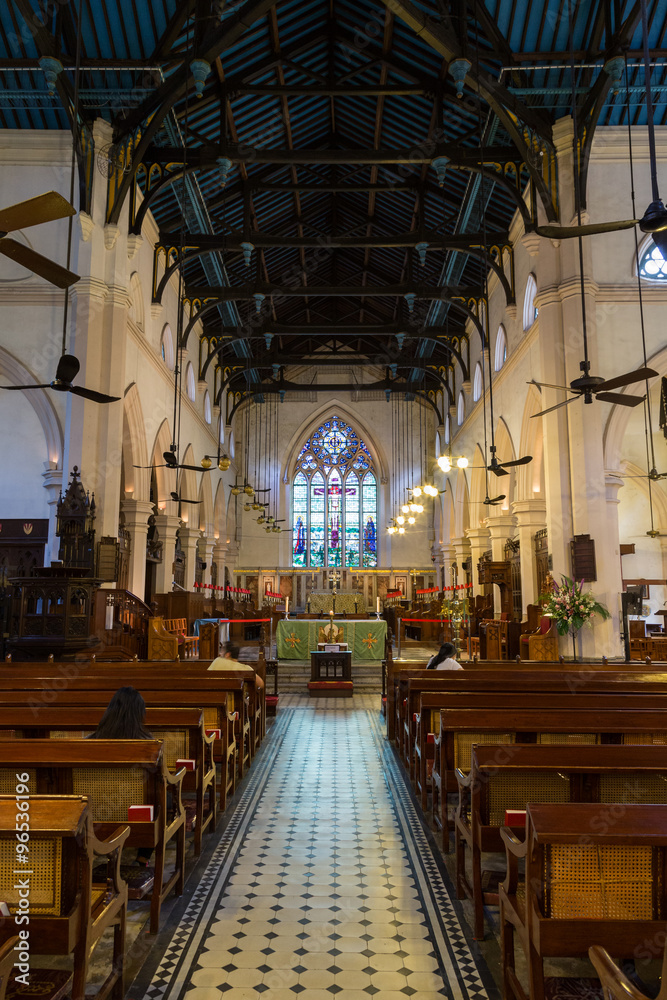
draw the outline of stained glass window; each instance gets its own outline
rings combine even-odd
[[[663,281],[667,280],[667,263],[660,250],[654,242],[650,239],[639,262],[639,273],[642,278],[653,281]]]
[[[304,445],[297,459],[297,468],[293,483],[292,527],[293,537],[293,566],[324,566],[369,567],[377,566],[377,482],[372,458],[366,445],[354,429],[341,418],[334,415],[317,428]]]

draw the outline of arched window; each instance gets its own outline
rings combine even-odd
[[[483,377],[481,365],[478,361],[475,370],[473,384],[473,401],[477,402],[481,397],[483,389]]]
[[[354,429],[341,418],[334,415],[317,428],[304,445],[298,457],[292,492],[293,566],[329,567],[373,567],[377,565],[377,481],[372,458],[366,445]]]
[[[204,397],[204,418],[207,424],[211,424],[212,418],[211,404],[210,397],[208,390],[206,390]]]
[[[192,363],[189,361],[186,369],[186,389],[189,399],[194,402],[196,398],[196,388],[194,370]]]
[[[457,418],[458,426],[462,425],[465,419],[465,400],[463,391],[460,391],[458,399],[457,412]]]
[[[445,419],[445,429],[444,438],[447,445],[450,443],[451,435],[451,423],[449,414]]]
[[[507,355],[507,339],[504,327],[500,325],[496,336],[495,353],[495,371],[500,371],[506,361]]]
[[[163,329],[161,339],[160,351],[162,359],[169,369],[173,369],[174,365],[174,344],[171,330],[168,324]]]
[[[638,270],[640,277],[646,280],[657,282],[663,282],[667,280],[667,263],[661,251],[650,237],[645,243],[644,247],[640,249]]]
[[[531,273],[528,277],[524,299],[523,322],[523,328],[525,332],[530,329],[538,315],[538,310],[535,304],[535,299],[537,292],[537,288],[535,276]]]

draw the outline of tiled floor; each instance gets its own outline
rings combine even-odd
[[[343,700],[312,700],[299,696],[283,697],[278,717],[257,757],[217,848],[198,876],[196,887],[174,930],[157,942],[166,947],[158,966],[140,976],[128,996],[146,995],[151,1000],[255,1000],[329,1000],[342,992],[345,1000],[365,1000],[379,994],[379,1000],[434,1000],[437,996],[472,1000],[486,998],[490,978],[472,954],[450,897],[448,881],[435,857],[380,724],[377,695]]]

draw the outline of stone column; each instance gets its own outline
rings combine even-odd
[[[46,471],[42,474],[44,482],[43,484],[48,494],[49,518],[48,542],[44,554],[44,565],[49,568],[51,561],[57,561],[58,556],[59,540],[56,536],[56,509],[62,488],[63,470],[54,467],[56,463],[44,462]]]
[[[195,575],[196,569],[197,548],[201,533],[200,528],[193,528],[185,526],[179,528],[178,534],[185,559],[185,568],[184,583],[185,589],[190,591],[194,590]]]
[[[216,542],[215,539],[210,539],[204,536],[200,544],[199,549],[203,559],[206,563],[206,567],[203,574],[203,581],[206,585],[211,583],[211,576],[213,557],[213,553],[216,546]]]
[[[477,596],[483,593],[483,587],[479,584],[478,564],[484,552],[488,550],[491,543],[488,528],[484,527],[466,529],[466,534],[470,544],[472,564],[473,596]]]
[[[546,502],[541,499],[517,501],[512,504],[512,512],[515,516],[519,532],[522,600],[522,611],[525,616],[528,604],[536,603],[539,597],[538,589],[537,568],[534,545],[534,536],[536,532],[546,527]]]
[[[455,559],[458,569],[457,579],[459,583],[463,582],[464,576],[462,568],[463,563],[471,554],[471,548],[469,539],[464,536],[451,539],[451,545],[454,551]],[[454,564],[450,564],[449,571],[450,569],[449,577],[446,581],[446,586],[451,586],[453,583],[453,578],[451,572],[451,566]]]
[[[125,527],[129,531],[131,540],[129,573],[128,578],[128,589],[142,600],[144,599],[146,578],[146,548],[148,529],[148,518],[153,512],[153,505],[150,501],[136,500],[131,497],[126,497],[121,503],[121,508],[125,521]]]
[[[181,523],[179,516],[160,511],[156,516],[156,525],[160,541],[162,541],[162,562],[156,565],[156,593],[168,593],[172,591],[173,579],[173,568],[176,538],[176,533]]]
[[[515,521],[512,514],[500,514],[485,519],[485,523],[488,527],[491,542],[492,562],[504,562],[504,546],[507,538],[514,534]],[[495,585],[493,589],[494,605],[494,614],[499,614],[501,610],[500,591]]]

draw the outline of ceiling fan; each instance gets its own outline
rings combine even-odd
[[[31,248],[9,237],[9,233],[25,229],[37,225],[75,215],[77,210],[62,196],[53,190],[0,210],[0,253],[27,268],[58,287],[67,288],[79,280],[79,275],[38,253]]]
[[[80,361],[73,355],[63,354],[58,363],[55,379],[51,383],[26,385],[2,385],[0,389],[10,390],[25,390],[50,388],[57,391],[68,392],[98,403],[109,403],[119,400],[120,397],[110,396],[84,387],[71,385],[80,368]]]
[[[473,466],[473,468],[484,468],[488,471],[493,472],[497,477],[509,475],[507,469],[528,464],[532,461],[532,456],[522,456],[521,458],[505,462],[500,462],[495,454],[497,449],[496,445],[494,443],[489,447],[492,457],[489,465],[480,467]]]
[[[504,500],[506,499],[506,495],[499,495],[493,498],[489,498],[488,489],[485,499],[482,501],[469,501],[470,504],[475,505],[479,505],[496,506]]]
[[[200,504],[204,501],[200,500],[191,500],[183,497],[178,493],[174,491],[171,491],[169,497],[171,501],[178,503],[196,504]],[[161,503],[165,503],[167,501],[158,501]]]
[[[571,382],[569,386],[556,385],[530,380],[529,384],[533,384],[540,389],[546,387],[572,393],[571,397],[532,416],[535,417],[542,416],[570,403],[582,395],[585,403],[592,403],[593,397],[613,404],[634,407],[643,402],[644,396],[627,395],[609,391],[658,376],[658,372],[646,366],[607,380],[599,376],[590,375],[590,362],[587,356],[587,346],[585,316],[584,317],[584,350],[586,357],[580,364],[580,369],[584,374]]]

